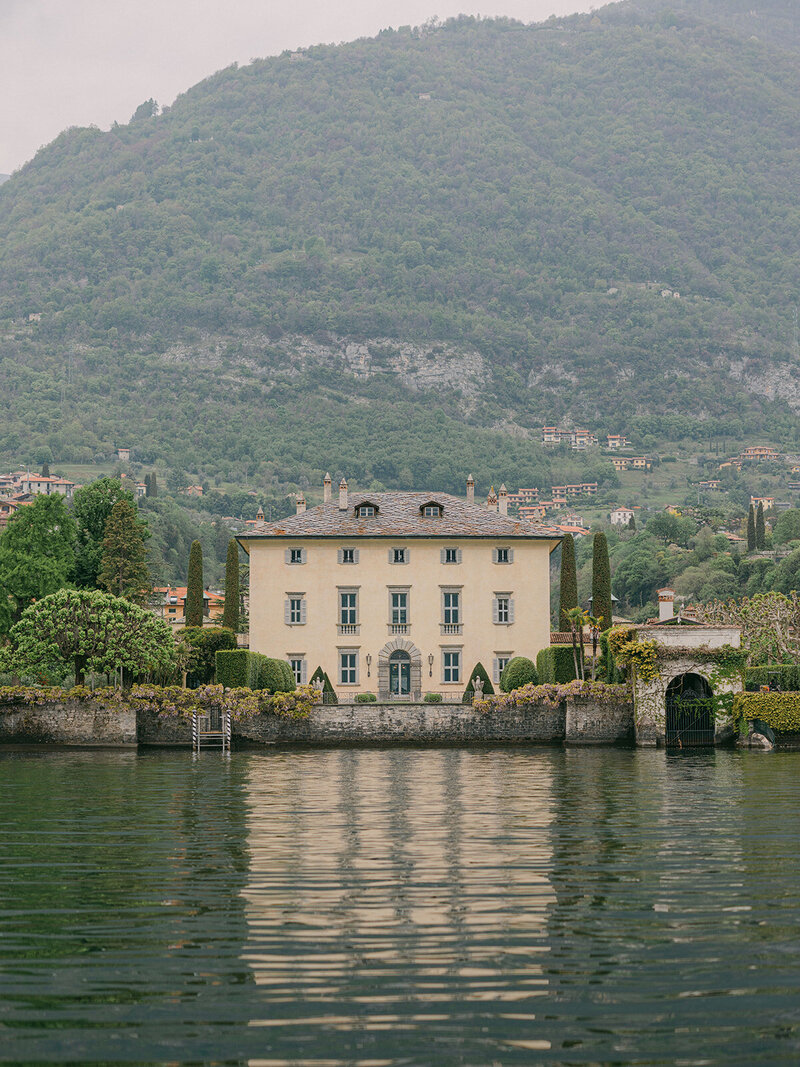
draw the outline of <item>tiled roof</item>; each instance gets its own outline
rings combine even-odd
[[[258,523],[239,536],[240,541],[270,538],[313,537],[489,537],[560,540],[561,534],[555,528],[531,523],[502,515],[485,507],[445,493],[392,491],[375,493],[350,493],[346,512],[340,510],[336,499],[278,521]],[[442,509],[442,517],[424,517],[420,508],[429,503],[439,503]],[[371,517],[359,517],[355,511],[360,504],[373,504],[377,509],[377,514]]]

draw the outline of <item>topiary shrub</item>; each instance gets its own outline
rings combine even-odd
[[[321,666],[318,666],[312,675],[310,684],[315,685],[320,681],[322,684],[322,694],[323,704],[335,705],[338,704],[338,698],[334,689],[326,672],[322,670]]]
[[[474,686],[473,681],[476,676],[480,677],[484,683],[483,690],[484,695],[494,694],[495,690],[491,681],[485,669],[479,661],[470,673],[468,683],[462,698],[462,703],[472,705],[474,698]]]
[[[539,684],[565,684],[576,678],[575,666],[572,647],[557,645],[543,649],[538,653],[536,667],[537,667]],[[503,688],[502,676],[501,678],[501,688]]]
[[[237,649],[236,636],[232,630],[220,627],[186,627],[181,635],[192,651],[187,667],[187,686],[192,689],[202,685],[214,683],[217,651]]]
[[[258,689],[267,691],[271,693],[286,692],[294,692],[296,688],[295,678],[290,666],[287,661],[267,657],[259,655],[258,682]]]
[[[375,694],[370,692],[360,693],[355,695],[355,703],[373,703],[377,701],[377,698]]]
[[[258,663],[247,649],[219,650],[215,655],[217,683],[222,685],[226,688],[247,688],[254,689],[258,687]]]
[[[423,700],[426,703],[442,703],[442,693],[429,692],[424,695]]]
[[[509,692],[530,683],[538,684],[539,677],[536,665],[527,657],[519,656],[511,659],[501,673],[500,686],[503,692]]]

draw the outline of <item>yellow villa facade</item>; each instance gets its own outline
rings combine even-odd
[[[250,560],[250,649],[289,661],[299,684],[307,681],[319,664],[328,675],[342,700],[363,692],[375,692],[379,699],[419,699],[424,692],[440,692],[444,698],[459,698],[479,660],[496,682],[506,661],[516,655],[534,656],[550,642],[549,556],[560,540],[559,532],[508,517],[506,490],[483,505],[474,503],[474,482],[467,482],[467,500],[445,493],[391,492],[350,494],[343,479],[336,502],[332,499],[330,478],[326,476],[324,503],[308,510],[300,497],[297,514],[274,523],[261,523],[238,538]]]

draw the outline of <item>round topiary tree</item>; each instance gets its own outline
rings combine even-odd
[[[538,684],[538,675],[536,667],[532,660],[526,657],[519,656],[511,659],[502,672],[500,680],[500,687],[503,692],[508,692],[530,683]]]
[[[258,679],[259,688],[266,690],[271,693],[284,692],[294,692],[297,687],[292,670],[288,662],[274,658],[264,657],[260,663]]]
[[[474,699],[475,692],[474,687],[474,680],[477,675],[483,682],[483,695],[494,694],[495,691],[491,680],[482,664],[479,661],[470,673],[468,683],[462,698],[463,704],[472,704]]]

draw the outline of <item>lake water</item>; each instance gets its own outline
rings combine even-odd
[[[653,1064],[798,1064],[800,1056],[800,754],[719,752],[674,756],[655,751],[528,749],[407,749],[205,753],[197,760],[187,752],[7,751],[0,753],[0,1063],[336,1065]]]

